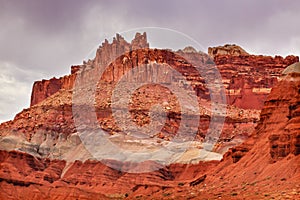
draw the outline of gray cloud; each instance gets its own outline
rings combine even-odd
[[[9,63],[0,62],[0,66],[1,70],[0,79],[0,122],[13,118],[16,113],[20,111],[20,109],[28,106],[29,102],[28,93],[29,95],[31,90],[32,80],[33,80],[40,76],[40,74],[36,72],[29,69],[25,70],[14,65]]]
[[[192,37],[205,47],[219,45],[226,43],[237,43],[251,53],[272,55],[277,54],[283,55],[294,54],[300,55],[300,24],[299,1],[288,1],[272,0],[260,1],[256,0],[242,1],[238,0],[216,1],[206,0],[202,1],[192,0],[182,1],[178,0],[172,1],[161,1],[155,0],[151,1],[129,0],[125,1],[83,0],[36,0],[20,1],[0,0],[0,63],[1,77],[0,82],[1,86],[0,95],[0,120],[9,119],[16,112],[29,105],[30,91],[33,81],[54,76],[61,76],[70,72],[69,66],[73,64],[80,64],[89,54],[90,50],[98,46],[105,38],[109,38],[117,32],[121,32],[137,27],[152,26],[175,29]],[[22,92],[17,92],[19,87],[23,87]],[[17,99],[11,102],[9,98]],[[152,36],[154,41],[156,36]]]

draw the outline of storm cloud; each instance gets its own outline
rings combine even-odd
[[[116,33],[140,27],[159,27],[177,30],[192,37],[204,47],[222,45],[226,43],[234,43],[241,46],[250,53],[270,55],[280,55],[285,56],[291,54],[300,55],[300,22],[299,1],[288,1],[272,0],[260,1],[256,0],[242,1],[238,0],[216,1],[190,1],[160,1],[156,0],[148,1],[129,0],[125,1],[85,0],[32,0],[22,1],[0,0],[0,68],[1,72],[0,79],[0,121],[11,119],[16,113],[29,106],[31,87],[35,80],[50,78],[54,76],[58,77],[69,73],[71,64],[80,64],[85,59],[91,50],[100,45],[105,38],[109,38]],[[149,35],[151,45],[151,35]]]

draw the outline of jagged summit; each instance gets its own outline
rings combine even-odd
[[[131,45],[132,49],[136,49],[136,47],[141,47],[145,48],[148,47],[149,49],[149,44],[147,40],[147,36],[146,32],[142,33],[137,32],[131,42],[127,42],[124,38],[123,36],[118,33],[117,33],[115,37],[113,37],[113,40],[111,44],[124,44]],[[104,41],[100,46],[99,49],[105,46],[109,45],[109,42],[106,38]]]
[[[111,62],[115,58],[125,53],[123,52],[128,52],[139,49],[144,49],[149,48],[149,44],[147,40],[147,36],[145,32],[142,34],[137,32],[134,38],[131,42],[127,42],[120,34],[116,34],[116,37],[114,37],[112,43],[109,43],[107,39],[102,44],[97,50],[96,55],[93,61],[94,65],[106,65],[106,64]]]

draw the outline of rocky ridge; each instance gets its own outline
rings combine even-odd
[[[213,47],[209,47],[208,49],[208,53],[211,57],[215,58],[214,57],[222,55],[242,56],[245,56],[250,55],[244,49],[239,46],[235,44],[226,44],[223,46]]]
[[[104,63],[110,63],[113,56],[120,54],[124,51],[128,52],[116,59],[104,73],[96,91],[97,113],[98,119],[103,129],[113,134],[120,131],[112,119],[110,108],[110,97],[115,84],[127,71],[140,64],[153,63],[168,63],[180,72],[188,74],[187,80],[191,83],[200,98],[209,100],[209,94],[203,80],[199,75],[185,59],[192,61],[199,60],[203,63],[210,61],[208,57],[194,50],[173,52],[166,50],[154,50],[148,49],[149,45],[146,38],[146,33],[142,34],[137,34],[131,43],[126,42],[119,34],[114,39],[110,45],[107,40],[97,50],[95,59],[87,61],[82,65],[72,66],[71,74],[62,78],[39,81],[34,83],[32,92],[31,107],[17,114],[14,120],[1,125],[1,136],[15,135],[25,137],[28,142],[43,144],[47,150],[50,143],[55,145],[59,141],[68,141],[70,137],[76,138],[76,131],[73,119],[72,106],[72,91],[78,73],[88,72],[92,69]],[[298,57],[290,56],[283,58],[279,56],[273,58],[268,56],[240,55],[217,55],[214,60],[222,76],[223,83],[229,104],[227,108],[227,115],[219,145],[216,149],[220,152],[225,152],[227,148],[240,142],[252,132],[256,123],[259,119],[259,113],[265,99],[271,88],[278,80],[280,72],[288,65],[298,61]],[[148,109],[160,99],[168,99],[168,105],[164,108],[173,110],[172,119],[157,136],[162,139],[170,139],[177,129],[180,120],[179,115],[180,111],[173,94],[160,96],[148,96],[148,102],[141,94],[145,93],[146,88],[141,88],[140,95],[136,95],[131,109],[137,124],[142,125],[149,122]],[[200,110],[200,129],[196,130],[200,139],[205,137],[210,121],[210,106],[208,102],[201,101]],[[150,94],[162,90],[159,94],[168,94],[164,89],[157,87],[147,92]],[[17,148],[20,140],[13,137],[12,142],[12,148]],[[42,155],[48,155],[49,151],[38,148]],[[90,82],[90,76],[86,74],[86,82]],[[175,127],[174,131],[169,127]],[[20,149],[25,145],[19,145]]]
[[[38,199],[42,197],[47,199],[84,198],[118,199],[135,198],[150,199],[173,198],[185,198],[200,199],[207,198],[216,199],[220,198],[235,199],[271,198],[276,199],[284,198],[289,199],[297,199],[300,195],[300,186],[298,181],[300,177],[299,137],[300,129],[299,123],[300,77],[300,73],[290,73],[282,78],[278,85],[274,88],[268,98],[262,111],[260,120],[256,129],[248,140],[227,152],[222,161],[200,162],[194,165],[174,164],[155,172],[140,174],[139,176],[114,170],[97,161],[75,162],[66,167],[66,161],[37,158],[29,154],[16,151],[1,151],[1,175],[0,184],[2,189],[1,198],[19,198]]]
[[[239,195],[248,195],[239,187],[252,188],[248,186],[257,181],[259,185],[283,180],[288,182],[279,187],[287,190],[289,195],[296,197],[299,193],[298,188],[294,191],[292,185],[297,185],[299,154],[299,122],[298,118],[299,90],[299,77],[298,73],[292,73],[284,77],[268,98],[255,131],[244,143],[233,148],[225,154],[222,162],[202,162],[196,161],[197,164],[174,164],[153,172],[140,175],[126,173],[112,169],[98,161],[88,160],[91,156],[80,143],[73,120],[72,107],[72,88],[77,73],[87,72],[102,63],[110,63],[111,55],[123,52],[120,48],[126,48],[130,53],[117,59],[104,74],[96,90],[102,98],[95,98],[98,106],[97,117],[102,127],[113,134],[118,131],[106,109],[110,102],[108,98],[116,81],[125,74],[126,69],[134,65],[150,63],[171,63],[179,71],[189,69],[189,64],[179,55],[188,54],[191,60],[197,58],[199,53],[193,51],[173,53],[165,50],[150,50],[146,41],[146,34],[137,34],[135,42],[127,43],[121,36],[117,36],[112,43],[104,42],[97,52],[95,60],[86,61],[83,65],[72,67],[72,74],[66,77],[35,83],[33,90],[32,106],[18,114],[13,121],[1,124],[1,163],[0,183],[3,190],[1,198],[28,196],[28,199],[51,198],[118,198],[135,197],[144,198],[181,197],[202,195],[213,196],[224,195],[228,197]],[[262,98],[266,98],[272,87],[278,82],[281,71],[288,65],[298,61],[297,57],[290,56],[285,58],[277,57],[242,55],[226,55],[216,55],[214,59],[221,73],[229,102],[228,113],[224,127],[225,138],[234,138],[238,140],[238,136],[245,136],[238,141],[231,140],[225,145],[235,145],[245,140],[252,132],[259,117],[260,109],[263,105]],[[169,136],[165,133],[172,133],[171,126],[176,128],[178,121],[178,107],[175,96],[156,86],[140,88],[133,97],[132,111],[137,123],[146,124],[149,118],[145,113],[152,104],[144,100],[143,96],[139,95],[147,92],[151,94],[155,91],[161,91],[159,96],[149,96],[152,103],[158,102],[165,97],[169,103],[164,109],[173,111],[171,119],[165,128],[165,132],[158,136],[158,141],[167,140]],[[205,100],[203,104],[209,100],[203,80],[195,75],[188,77]],[[204,132],[209,122],[209,112],[210,104],[201,109],[202,128]],[[256,195],[250,190],[248,199]],[[284,176],[279,173],[278,168],[286,172]],[[248,104],[246,99],[250,99],[256,103]],[[216,186],[225,188],[221,190],[214,190]],[[146,167],[156,163],[145,163]],[[259,162],[261,167],[255,170]],[[262,187],[264,191],[268,191],[267,187]],[[117,67],[122,67],[121,74]],[[208,56],[203,61],[209,61]],[[243,180],[234,177],[244,177]],[[249,70],[252,76],[248,75]],[[139,108],[144,108],[138,112]],[[201,188],[206,188],[204,192]]]

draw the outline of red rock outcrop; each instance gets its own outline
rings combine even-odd
[[[273,86],[275,86],[283,70],[288,66],[296,62],[299,62],[299,58],[295,56],[288,56],[285,58],[278,56],[273,57],[269,56],[243,55],[234,56],[230,55],[217,55],[214,60],[219,69],[221,74],[223,78],[223,82],[226,89],[228,102],[229,104],[245,109],[254,109],[261,110],[265,101]]]
[[[295,56],[288,56],[285,58],[278,56],[273,57],[269,56],[258,56],[246,54],[239,46],[233,45],[226,45],[222,47],[209,48],[209,54],[213,55],[215,64],[216,64],[222,76],[228,99],[229,104],[245,109],[261,109],[265,100],[271,89],[276,83],[283,69],[292,64],[299,61],[299,58]],[[104,63],[110,63],[112,58],[118,57],[125,52],[129,52],[133,50],[144,49],[150,48],[147,42],[146,32],[143,34],[137,33],[131,43],[126,42],[122,36],[118,35],[114,38],[112,44],[109,44],[107,39],[97,51],[95,59],[86,62],[82,65],[71,67],[71,75],[60,78],[53,78],[49,80],[36,81],[33,86],[31,98],[31,107],[62,89],[70,90],[74,86],[74,82],[76,78],[76,72],[81,68],[87,69],[96,67]],[[153,60],[161,63],[170,59],[163,55],[156,55],[157,59],[150,55],[145,56],[150,52],[146,52],[143,54],[135,55],[135,58],[126,56],[122,56],[122,63],[127,69],[140,63],[145,63],[146,60]],[[204,55],[188,46],[186,49],[175,53],[187,58],[191,61],[202,59]],[[119,79],[124,73],[125,68],[109,68],[114,70],[107,74],[103,79],[111,81]],[[135,59],[140,58],[139,61]],[[159,59],[164,58],[163,61]],[[216,51],[216,53],[211,53]]]
[[[220,198],[233,199],[259,199],[263,198],[282,199],[297,199],[300,195],[300,186],[299,182],[300,174],[299,140],[300,126],[298,107],[300,98],[300,74],[290,74],[281,80],[277,86],[273,89],[263,109],[261,119],[256,130],[244,144],[232,149],[221,162],[201,162],[196,165],[173,164],[158,171],[138,175],[116,171],[97,161],[75,162],[68,166],[64,161],[37,158],[26,153],[14,151],[10,152],[0,150],[0,181],[1,199],[13,198],[32,199],[63,199],[67,198],[71,199],[82,198],[90,199],[95,198],[105,199],[116,198],[138,198],[145,199],[184,198],[201,199],[205,198],[216,199]],[[241,152],[242,156],[237,156],[236,152]]]
[[[300,73],[291,73],[281,78],[282,79],[272,90],[266,101],[261,113],[261,117],[257,127],[250,138],[240,145],[229,150],[224,156],[223,160],[218,166],[207,178],[206,184],[210,184],[216,187],[223,187],[220,194],[223,198],[226,192],[230,196],[236,196],[239,198],[262,198],[263,196],[276,199],[285,198],[297,199],[300,195],[300,183],[299,185],[300,171],[299,140],[300,134],[299,106],[300,100]],[[220,190],[213,195],[218,196]]]
[[[239,146],[233,148],[225,154],[225,158],[231,156],[234,163],[237,162],[252,149],[255,144],[255,142],[261,138],[268,141],[269,152],[272,162],[286,157],[290,154],[294,154],[296,157],[299,153],[300,123],[299,113],[300,91],[300,73],[292,73],[283,76],[277,86],[273,88],[271,93],[268,97],[261,112],[260,119],[255,131],[248,140]]]
[[[110,63],[110,67],[108,67],[103,75],[101,80],[105,81],[104,87],[98,85],[98,91],[99,98],[97,112],[101,124],[112,133],[118,131],[118,129],[111,120],[111,113],[108,108],[109,101],[110,95],[115,82],[123,76],[125,72],[140,64],[152,63],[168,63],[183,74],[188,74],[187,80],[191,82],[200,97],[209,99],[209,93],[205,87],[203,78],[199,77],[199,73],[191,71],[192,67],[184,58],[188,58],[191,61],[200,60],[204,63],[209,61],[209,58],[202,53],[190,48],[176,52],[171,52],[167,50],[154,50],[148,49],[149,45],[146,38],[146,34],[137,34],[131,43],[126,42],[120,35],[116,36],[110,45],[107,40],[97,50],[95,59],[86,62],[82,65],[72,67],[70,75],[57,79],[55,78],[36,82],[33,87],[31,103],[31,108],[25,110],[17,115],[13,121],[1,125],[1,136],[8,135],[12,132],[20,132],[24,134],[29,141],[34,134],[41,131],[46,133],[53,132],[60,134],[70,135],[76,131],[73,121],[72,110],[72,91],[77,73],[86,72],[105,63]],[[277,83],[277,79],[283,68],[292,63],[298,61],[298,57],[290,56],[283,58],[278,56],[274,57],[266,56],[242,55],[216,55],[214,60],[222,76],[229,104],[233,106],[228,108],[228,113],[221,138],[222,146],[226,146],[237,136],[239,136],[230,146],[240,142],[252,132],[258,119],[259,111],[262,107],[264,101],[272,86]],[[198,133],[200,137],[204,137],[209,125],[210,121],[209,113],[205,109],[201,115],[201,121]],[[149,115],[147,118],[147,108],[143,106],[144,112],[137,111],[137,110],[143,108],[138,106],[146,103],[144,97],[135,97],[140,100],[136,109],[138,123],[149,121]],[[174,121],[171,125],[167,125],[164,129],[165,134],[158,134],[163,139],[165,135],[173,131],[168,127],[175,127],[175,132],[179,120],[178,115],[173,113]],[[86,74],[86,82],[90,82],[90,75]],[[114,56],[122,54],[115,61]],[[219,151],[224,152],[220,146]],[[174,105],[169,108],[175,109]]]
[[[300,130],[299,110],[300,94],[300,73],[291,73],[281,78],[280,82],[273,89],[268,97],[261,114],[261,118],[256,128],[251,137],[242,144],[231,149],[225,154],[223,159],[218,165],[207,172],[205,180],[195,187],[185,188],[169,188],[152,193],[151,198],[158,199],[166,196],[169,198],[177,198],[182,197],[196,199],[218,199],[222,198],[227,199],[299,199],[300,195],[300,186],[299,182],[300,174],[299,138]],[[144,195],[144,199],[151,199]]]
[[[67,76],[62,77],[58,79],[56,78],[55,77],[49,80],[36,81],[33,86],[32,91],[31,98],[31,102],[30,106],[33,106],[44,100],[57,92],[62,89],[69,90],[73,89],[74,82],[76,78],[76,74],[75,74],[78,69],[78,66],[72,66],[72,74]]]
[[[298,182],[300,175],[299,139],[300,127],[299,122],[300,78],[299,73],[290,73],[282,79],[267,98],[271,88],[278,82],[282,70],[288,65],[298,61],[298,57],[290,56],[285,58],[279,57],[245,55],[241,52],[215,53],[214,59],[222,76],[229,103],[227,116],[219,145],[232,146],[247,140],[240,145],[231,148],[224,156],[222,161],[200,162],[196,164],[172,164],[151,172],[136,174],[115,170],[98,161],[92,160],[76,134],[72,109],[72,95],[76,77],[81,73],[85,74],[87,84],[93,79],[92,70],[104,64],[109,64],[101,79],[96,89],[95,108],[100,125],[112,135],[120,131],[112,119],[110,108],[110,97],[117,81],[129,70],[140,64],[151,64],[167,63],[180,72],[189,74],[187,79],[202,98],[208,109],[200,109],[201,121],[198,139],[202,139],[210,121],[208,95],[203,79],[185,58],[192,60],[201,57],[203,63],[211,62],[208,57],[190,48],[176,52],[165,50],[149,49],[145,34],[138,34],[130,44],[117,34],[111,45],[106,40],[97,51],[95,59],[87,61],[83,65],[72,67],[71,75],[60,78],[35,83],[33,89],[31,107],[17,114],[14,120],[0,124],[0,199],[18,198],[27,199],[69,199],[139,198],[144,199],[179,198],[245,198],[250,199],[268,197],[278,198],[283,194],[276,190],[280,189],[293,200],[300,196],[300,186]],[[133,119],[139,126],[149,123],[148,110],[154,103],[161,103],[168,112],[168,120],[162,132],[157,135],[159,142],[172,138],[180,121],[180,112],[176,96],[164,88],[157,86],[146,86],[138,89],[132,96],[130,107]],[[157,166],[156,162],[148,161],[140,164],[142,169]],[[132,163],[109,160],[113,164],[128,168]],[[258,114],[266,98],[256,130],[252,132],[259,118]],[[76,90],[81,96],[85,96],[85,91]],[[84,103],[79,107],[83,110],[88,109]],[[193,115],[189,123],[194,124]],[[150,94],[145,98],[146,93]],[[247,139],[251,132],[251,137]]]
[[[61,89],[69,90],[73,88],[76,77],[76,72],[81,68],[89,68],[97,66],[102,63],[110,63],[112,58],[122,54],[136,49],[140,49],[149,48],[149,43],[148,45],[146,33],[141,34],[137,33],[131,43],[126,42],[123,37],[118,34],[113,39],[112,45],[106,40],[98,50],[97,50],[95,59],[83,63],[83,65],[73,66],[71,68],[71,75],[67,76],[57,79],[58,78],[53,78],[49,80],[44,80],[35,82],[32,89],[31,102],[31,106],[32,106],[42,101],[48,97],[52,95]]]

